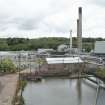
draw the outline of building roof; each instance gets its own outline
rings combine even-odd
[[[67,64],[71,63],[69,64],[74,63],[83,63],[83,62],[80,57],[60,57],[58,58],[46,58],[47,63],[50,64],[61,64],[66,63],[64,64],[68,63]]]
[[[96,41],[95,46],[94,53],[99,54],[105,54],[105,41]]]

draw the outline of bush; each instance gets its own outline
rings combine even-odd
[[[105,69],[99,69],[101,70],[97,70],[96,73],[97,75],[103,78],[105,78]]]
[[[13,63],[12,60],[8,59],[3,59],[2,61],[1,59],[0,66],[0,72],[3,72],[12,73],[16,71],[16,67]]]

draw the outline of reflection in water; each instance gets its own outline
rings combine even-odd
[[[78,101],[78,105],[81,105],[82,95],[82,93],[81,88],[82,90],[81,83],[81,79],[78,79],[77,82],[77,87],[76,85],[77,91],[77,95]]]
[[[79,80],[61,79],[51,79],[51,78],[49,79],[45,78],[47,79],[43,79],[43,81],[38,83],[28,82],[28,83],[23,93],[23,96],[25,100],[26,105],[94,105],[94,103],[96,95],[96,90],[95,88],[84,83],[83,80],[79,79]]]

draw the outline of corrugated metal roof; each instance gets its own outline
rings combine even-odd
[[[83,62],[80,57],[61,57],[63,58],[59,57],[61,58],[46,58],[47,63],[50,64],[57,64],[70,63],[83,63]]]

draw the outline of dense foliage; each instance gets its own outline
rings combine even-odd
[[[13,50],[11,51],[26,50],[37,50],[39,48],[50,48],[57,49],[57,46],[61,44],[69,44],[69,40],[68,38],[56,37],[50,37],[48,38],[39,38],[35,39],[19,38],[9,38],[5,39],[1,38],[0,41],[0,51],[6,51]],[[89,51],[88,52],[92,49],[94,48],[94,44],[96,40],[102,41],[100,40],[105,40],[105,39],[99,38],[83,38],[83,48],[87,50],[85,51]],[[77,47],[77,38],[75,37],[73,37],[73,47]]]
[[[0,72],[3,72],[12,73],[16,71],[16,68],[12,61],[9,59],[4,59],[0,61]]]
[[[105,78],[105,69],[100,69],[98,70],[97,70],[96,74],[99,76],[103,78]]]

